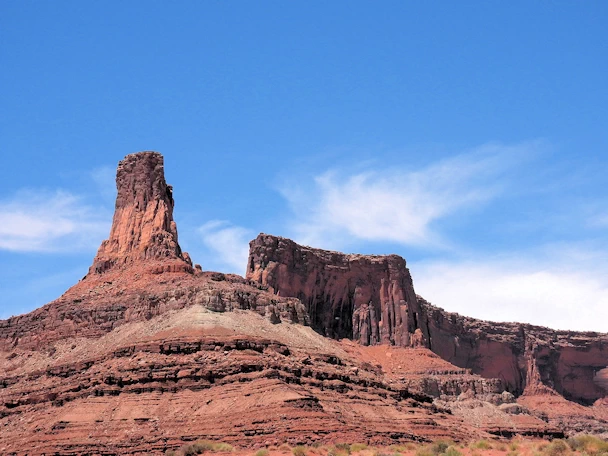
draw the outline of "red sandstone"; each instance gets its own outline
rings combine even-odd
[[[252,241],[247,278],[193,269],[188,255],[179,247],[171,188],[165,181],[162,155],[148,152],[127,156],[118,167],[116,210],[109,239],[103,243],[86,277],[58,299],[29,314],[0,321],[0,454],[159,454],[200,438],[223,440],[248,448],[279,444],[352,441],[386,444],[411,440],[425,441],[443,437],[461,440],[498,435],[558,436],[577,431],[608,432],[606,373],[608,338],[604,334],[560,332],[528,325],[484,322],[445,312],[417,296],[404,260],[397,256],[347,255],[300,246],[286,239],[263,235]]]

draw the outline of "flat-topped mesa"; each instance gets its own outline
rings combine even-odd
[[[288,239],[262,234],[250,243],[247,279],[268,286],[271,291],[282,296],[299,298],[307,309],[312,327],[323,335],[336,338],[350,338],[364,345],[388,344],[406,347],[421,346],[428,348],[445,360],[487,378],[500,378],[509,391],[517,395],[561,394],[567,399],[588,405],[608,396],[608,335],[554,330],[520,323],[494,323],[458,315],[434,306],[415,294],[410,274],[404,259],[398,256],[350,255],[301,246]]]
[[[142,152],[128,155],[119,163],[116,176],[117,194],[114,216],[109,238],[102,242],[88,274],[99,274],[115,267],[119,267],[143,261],[157,263],[151,270],[155,272],[171,271],[176,272],[192,272],[192,265],[188,254],[182,252],[178,242],[177,228],[173,216],[174,203],[171,186],[165,182],[163,156],[156,152]]]
[[[417,300],[410,274],[404,259],[396,255],[378,256],[352,255],[301,246],[288,239],[264,234],[260,234],[255,240],[251,241],[247,273],[248,279],[269,287],[275,294],[299,298],[307,308],[312,327],[324,335],[335,338],[350,338],[365,345],[388,344],[403,346],[426,345],[427,335],[419,328]]]

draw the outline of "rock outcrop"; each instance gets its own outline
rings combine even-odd
[[[300,246],[289,239],[262,234],[251,242],[246,278],[266,286],[277,295],[295,297],[304,303],[310,317],[311,325],[322,334],[329,337],[353,339],[365,345],[388,344],[406,347],[426,344],[427,336],[424,325],[419,324],[420,313],[410,274],[404,259],[396,255],[380,256],[352,255]]]
[[[485,438],[495,435],[561,436],[571,431],[608,431],[605,358],[608,342],[605,335],[556,332],[527,325],[489,323],[444,312],[417,296],[404,260],[397,256],[348,255],[303,247],[289,240],[263,235],[252,242],[247,278],[193,269],[189,256],[180,249],[174,219],[172,190],[165,182],[162,156],[151,151],[127,156],[118,167],[116,210],[109,239],[103,242],[87,276],[54,301],[30,313],[0,322],[0,454],[160,454],[201,438],[224,440],[249,449],[272,445],[356,442],[387,444],[416,440]],[[593,407],[570,403],[566,397],[586,404],[595,400]]]
[[[113,220],[109,239],[103,241],[88,274],[100,274],[110,269],[144,261],[161,261],[163,266],[156,266],[157,272],[159,267],[175,272],[180,271],[192,272],[192,264],[188,255],[182,252],[178,242],[177,228],[173,216],[174,203],[171,186],[166,183],[164,173],[164,160],[162,155],[156,152],[142,152],[126,156],[119,164],[116,177],[117,195]]]
[[[530,415],[512,417],[493,408],[502,419],[480,427],[468,425],[468,416],[454,416],[433,403],[433,398],[423,393],[413,393],[401,382],[387,381],[381,369],[350,354],[337,342],[317,334],[308,327],[286,323],[274,324],[252,312],[213,312],[198,304],[168,312],[146,321],[128,323],[104,336],[89,340],[66,338],[37,351],[17,350],[0,354],[0,446],[4,454],[21,454],[26,447],[29,455],[52,454],[162,454],[189,441],[203,438],[226,441],[245,448],[268,446],[346,442],[364,442],[388,445],[393,443],[447,438],[459,440],[488,437],[487,431],[498,434],[499,429],[516,429],[523,435],[562,435],[561,431]]]
[[[147,320],[165,312],[199,304],[215,311],[252,310],[275,322],[288,321],[306,325],[309,317],[300,301],[293,298],[282,298],[257,287],[253,287],[239,276],[193,270],[189,255],[181,250],[173,214],[174,204],[171,187],[165,181],[163,156],[156,152],[142,152],[126,156],[119,164],[116,177],[117,195],[112,226],[108,240],[103,241],[86,277],[56,300],[28,314],[0,321],[0,351],[15,348],[39,349],[55,341],[71,337],[97,338],[126,323]]]
[[[298,298],[306,305],[314,329],[329,337],[354,339],[364,345],[388,344],[406,347],[420,346],[428,348],[450,363],[486,377],[501,379],[508,391],[516,395],[555,391],[570,400],[589,405],[608,394],[602,383],[597,381],[597,373],[608,366],[608,334],[560,331],[519,323],[494,323],[461,316],[433,306],[415,293],[410,274],[403,259],[395,255],[381,256],[350,255],[302,246],[288,239],[261,233],[250,245],[247,278],[266,286],[278,295]]]
[[[597,400],[608,396],[608,391],[598,379],[598,375],[608,364],[608,335],[592,332],[557,331],[542,327],[519,323],[498,323],[479,320],[448,312],[436,307],[419,297],[419,308],[426,312],[426,320],[429,330],[429,348],[444,359],[456,365],[469,368],[474,372],[489,378],[501,378],[509,390],[515,394],[551,394],[555,392],[567,399],[586,405],[591,405]]]

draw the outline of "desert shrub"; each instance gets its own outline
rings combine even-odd
[[[297,446],[292,449],[292,454],[295,456],[306,456],[307,452],[306,453],[306,448],[303,446]]]
[[[392,445],[388,448],[393,452],[404,453],[410,451],[415,450],[419,447],[418,446],[412,443],[405,443],[407,444],[397,445]]]
[[[197,442],[193,444],[194,449],[199,453],[196,454],[200,454],[206,451],[213,451],[214,447],[214,443],[210,441],[204,440],[202,441],[197,441]]]
[[[560,439],[554,440],[548,445],[543,449],[543,454],[547,456],[561,456],[566,455],[570,453],[570,447],[565,441]]]
[[[200,454],[201,453],[197,452],[193,445],[188,445],[181,448],[181,452],[183,456],[194,456],[198,454]]]
[[[542,443],[540,443],[537,447],[537,451],[541,452],[542,453],[547,448],[548,444],[549,443],[544,442]]]
[[[509,450],[511,451],[515,451],[519,449],[519,444],[517,442],[513,441],[509,443]]]
[[[350,451],[354,452],[358,452],[364,450],[368,448],[368,445],[364,443],[355,443],[351,445],[350,446]]]
[[[337,443],[336,445],[335,443],[335,448],[340,451],[346,453],[344,454],[349,455],[351,451],[351,447],[349,444],[345,443]]]
[[[487,450],[492,448],[492,444],[489,441],[485,440],[480,440],[469,444],[470,448],[474,449]]]
[[[507,452],[507,446],[505,444],[501,443],[499,443],[495,448],[499,451]]]
[[[177,454],[175,450],[168,450],[165,452],[165,456],[177,456]]]
[[[331,446],[328,451],[327,455],[330,456],[348,456],[350,453],[350,446],[348,446],[348,448],[341,447],[341,444],[336,444],[338,445]]]
[[[269,456],[269,451],[266,449],[259,449],[255,454],[255,456]]]
[[[206,452],[229,452],[233,451],[233,447],[231,445],[224,443],[216,443],[209,441],[203,440],[205,441],[198,441],[193,444],[182,447],[180,451],[183,456],[191,456],[198,455],[202,454]]]
[[[415,454],[417,456],[435,456],[444,455],[457,456],[461,455],[461,453],[453,442],[443,440],[439,440],[431,444],[418,449]]]
[[[435,454],[429,446],[425,446],[418,449],[415,454],[417,456],[435,456]]]
[[[431,446],[431,450],[434,455],[440,455],[445,453],[447,449],[451,446],[451,442],[443,440],[441,440],[434,442]]]
[[[220,443],[222,442],[213,444],[212,449],[211,451],[218,452],[230,452],[234,451],[234,447],[232,445],[225,443]]]
[[[568,443],[572,450],[577,451],[583,452],[591,456],[602,455],[608,454],[608,441],[603,440],[597,437],[590,435],[580,435],[575,437],[568,439]]]
[[[443,454],[446,456],[462,456],[462,453],[454,446],[449,446],[445,451]]]

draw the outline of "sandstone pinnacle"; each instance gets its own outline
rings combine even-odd
[[[113,268],[126,266],[141,262],[157,262],[156,268],[178,271],[192,271],[191,261],[188,254],[182,251],[179,245],[176,223],[173,219],[174,200],[172,194],[172,187],[166,183],[164,172],[164,160],[162,154],[155,152],[142,152],[128,155],[119,163],[116,176],[117,195],[112,225],[109,238],[102,242],[88,274],[99,274]]]

